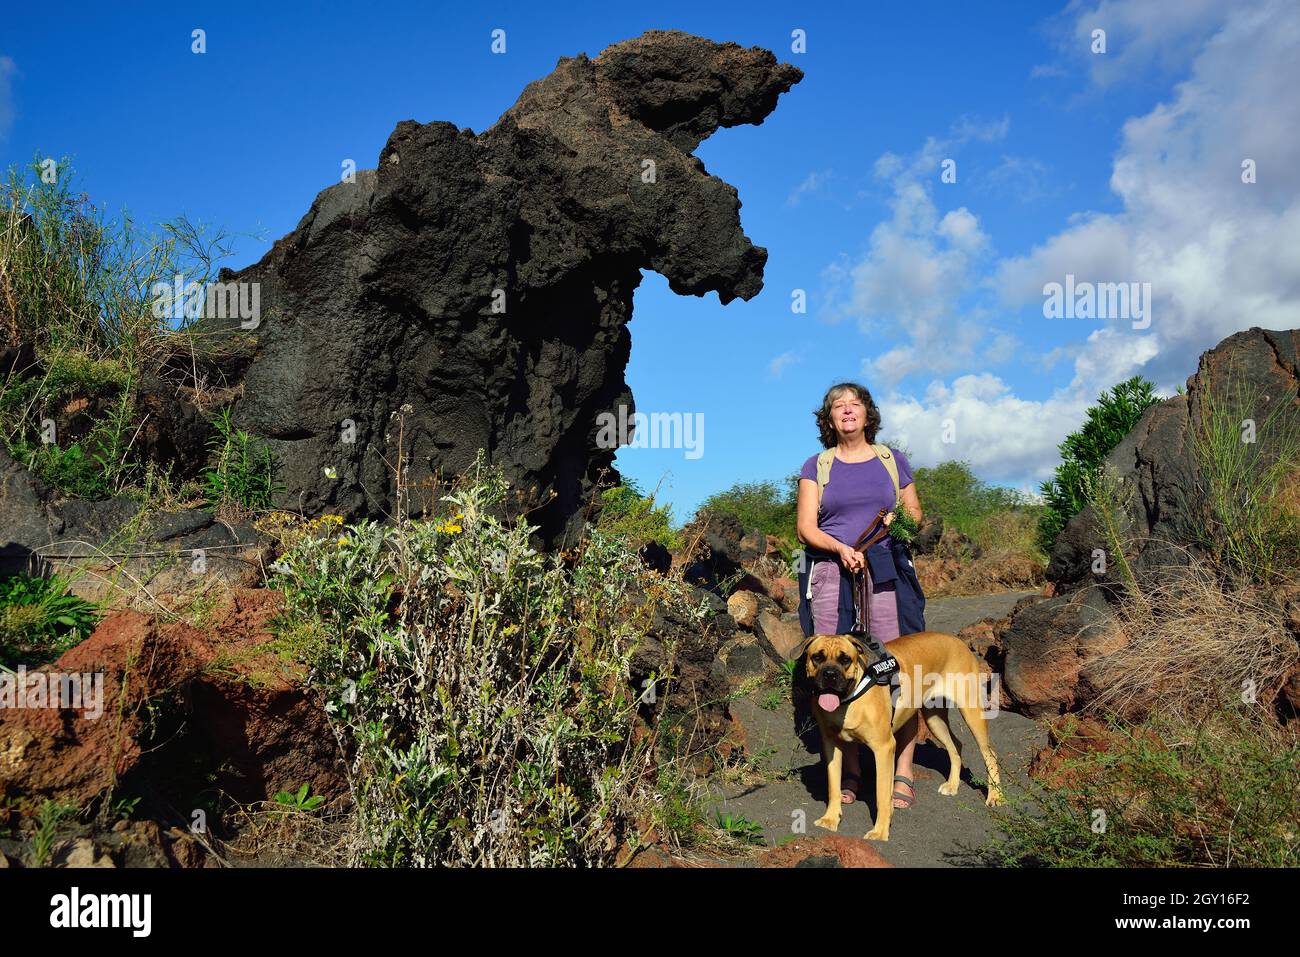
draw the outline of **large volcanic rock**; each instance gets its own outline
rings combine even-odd
[[[1281,406],[1277,423],[1300,416],[1300,330],[1274,331],[1255,328],[1232,335],[1201,357],[1197,373],[1188,379],[1187,392],[1153,406],[1107,458],[1131,493],[1128,515],[1136,550],[1128,559],[1139,579],[1156,574],[1161,567],[1184,563],[1194,544],[1193,528],[1197,521],[1198,480],[1192,445],[1204,412],[1201,400],[1207,391],[1223,402],[1230,394],[1257,399],[1249,414],[1258,423],[1264,423]],[[1093,549],[1107,549],[1105,536],[1098,527],[1090,507],[1071,520],[1057,538],[1046,575],[1060,594],[1093,584],[1116,586],[1116,563],[1109,560],[1105,576],[1092,573]]]
[[[481,447],[516,485],[534,488],[551,501],[529,515],[548,544],[577,529],[585,502],[602,468],[612,477],[615,448],[597,447],[598,414],[633,404],[624,379],[633,295],[643,268],[656,270],[681,294],[717,293],[721,303],[758,294],[767,253],[741,231],[737,190],[710,174],[691,152],[719,127],[761,122],[802,73],[761,49],[716,43],[678,32],[652,31],[590,57],[561,58],[552,74],[527,86],[516,104],[481,135],[445,122],[399,122],[379,156],[378,168],[322,191],[295,231],[277,242],[260,262],[222,280],[260,284],[261,324],[247,332],[229,320],[208,325],[246,343],[253,356],[236,410],[236,424],[269,439],[284,464],[285,502],[306,510],[377,516],[394,508],[400,410],[406,409],[400,435],[409,462],[403,479],[414,483],[469,467]]]
[[[1249,399],[1246,415],[1257,423],[1273,422],[1276,429],[1295,428],[1300,414],[1300,330],[1274,331],[1253,328],[1229,337],[1201,357],[1197,373],[1188,379],[1187,392],[1153,406],[1107,458],[1128,491],[1125,539],[1133,544],[1127,558],[1140,585],[1158,583],[1164,569],[1185,564],[1197,551],[1197,529],[1207,527],[1193,443],[1201,428],[1207,394],[1221,405]],[[1020,607],[1009,622],[995,623],[988,658],[1000,657],[1010,707],[1030,715],[1051,715],[1079,709],[1099,692],[1103,659],[1123,646],[1124,638],[1107,625],[1112,616],[1109,603],[1123,590],[1117,562],[1109,555],[1104,573],[1093,573],[1093,549],[1109,549],[1092,509],[1086,509],[1068,523],[1056,540],[1047,574],[1057,597]],[[1284,703],[1290,708],[1289,691],[1283,690]]]

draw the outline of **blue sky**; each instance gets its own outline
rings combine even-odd
[[[131,4],[129,15],[97,3],[65,3],[57,22],[30,4],[8,12],[0,28],[0,159],[6,165],[40,156],[72,156],[83,187],[97,203],[152,224],[182,213],[242,235],[229,266],[248,265],[298,222],[318,191],[337,181],[344,158],[370,168],[396,122],[410,118],[484,130],[562,56],[589,53],[656,27],[769,48],[807,74],[762,126],[721,130],[696,151],[711,173],[737,186],[746,234],[769,252],[765,290],[749,303],[674,296],[660,276],[647,273],[636,298],[628,379],[640,410],[703,415],[703,455],[680,449],[622,449],[618,467],[687,516],[707,495],[736,483],[786,477],[819,448],[811,413],[828,385],[848,378],[868,385],[883,409],[882,437],[899,438],[920,465],[965,458],[988,480],[1031,489],[1051,472],[1057,445],[1101,389],[1141,372],[1168,393],[1194,371],[1197,355],[1239,328],[1300,326],[1300,119],[1299,14],[1294,2],[1147,2],[858,4],[831,11],[787,3],[687,4],[431,4]],[[1041,288],[1070,274],[1082,281],[1151,283],[1150,326],[1119,319],[1047,319]],[[489,50],[494,28],[506,29],[506,55]],[[206,30],[207,53],[190,52],[194,28]],[[1241,182],[1242,160],[1256,161],[1257,182]],[[807,312],[791,312],[793,290],[806,292]],[[806,53],[790,49],[795,29],[806,31]],[[956,183],[942,182],[945,161],[955,161]]]

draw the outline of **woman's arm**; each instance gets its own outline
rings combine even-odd
[[[900,489],[901,505],[919,527],[922,523],[923,514],[914,482]]]
[[[861,553],[833,538],[818,527],[817,516],[819,506],[817,481],[801,477],[797,502],[797,533],[801,542],[811,547],[837,554],[848,571],[856,571],[863,566],[864,560]]]

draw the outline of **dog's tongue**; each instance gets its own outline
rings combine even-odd
[[[830,693],[823,693],[818,698],[818,703],[821,708],[828,713],[837,710],[840,705],[840,699],[837,695]]]

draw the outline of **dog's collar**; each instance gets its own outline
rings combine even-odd
[[[840,707],[846,706],[859,698],[875,683],[871,675],[864,671],[864,675],[851,695],[841,701]]]
[[[893,684],[893,676],[897,674],[899,667],[896,658],[881,646],[882,658],[865,666],[863,676],[850,696],[842,700],[841,707],[851,703],[859,698],[872,686],[878,684],[884,686]],[[893,695],[891,691],[891,700]]]

